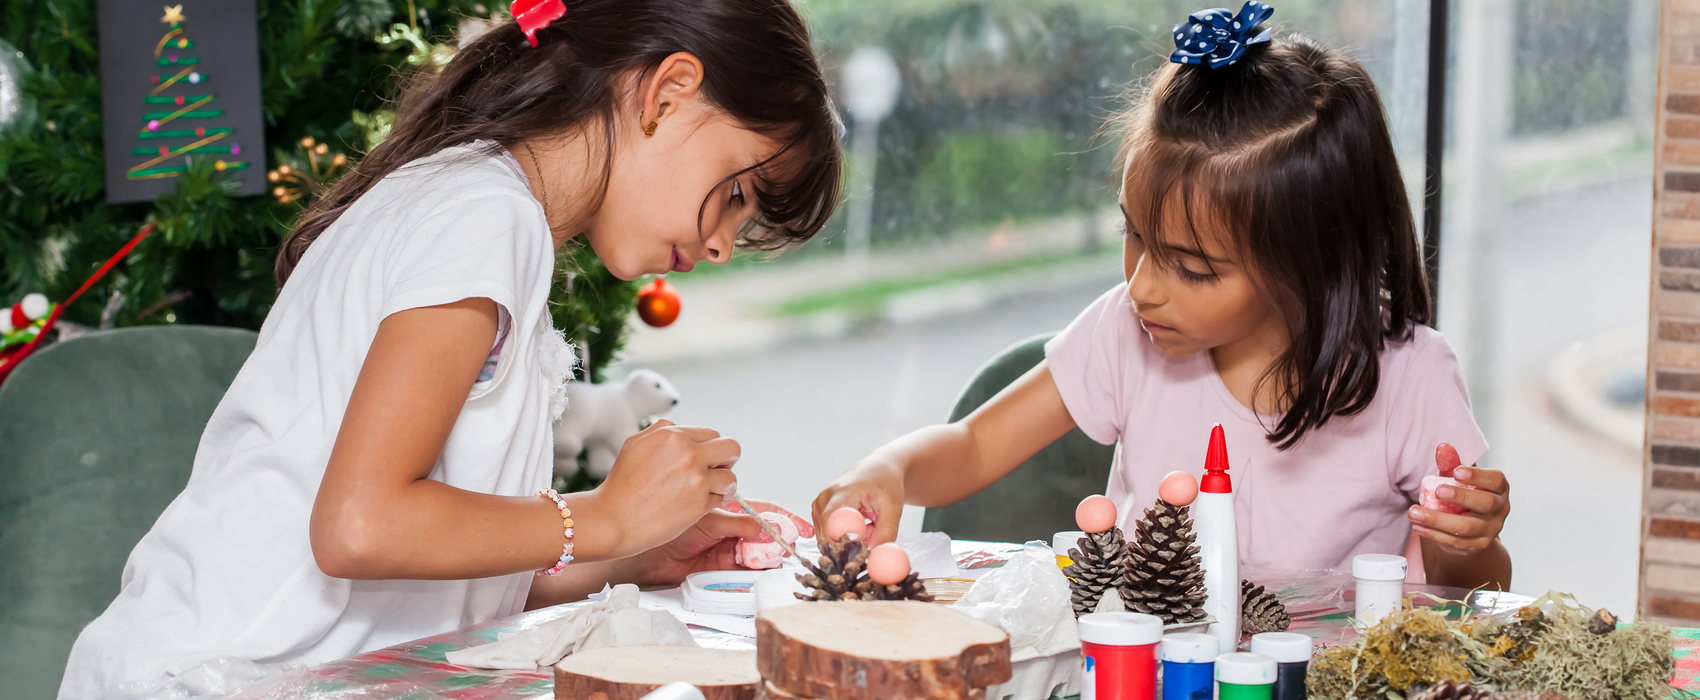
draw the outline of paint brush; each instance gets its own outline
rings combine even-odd
[[[772,525],[763,519],[759,515],[742,496],[737,493],[735,489],[729,495],[744,511],[748,515],[756,520],[762,531],[782,548],[789,555],[801,561],[802,559],[795,549],[792,544],[788,543]]]

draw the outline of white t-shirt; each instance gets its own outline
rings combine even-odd
[[[474,385],[429,478],[466,490],[509,496],[524,496],[548,485],[552,462],[551,422],[559,415],[572,355],[545,312],[554,259],[550,231],[521,173],[477,145],[452,148],[412,163],[377,183],[313,243],[283,289],[261,330],[256,347],[215,411],[200,441],[189,483],[134,549],[123,571],[122,590],[106,611],[83,630],[71,653],[59,698],[116,697],[215,659],[230,658],[265,663],[316,664],[522,611],[532,574],[452,581],[356,581],[328,577],[317,568],[309,541],[309,515],[355,382],[381,320],[398,311],[480,297],[495,300],[508,323],[491,377]]]

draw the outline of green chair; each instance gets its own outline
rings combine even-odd
[[[923,520],[924,531],[944,531],[956,539],[1023,542],[1033,540],[1049,541],[1055,532],[1078,529],[1074,521],[1074,507],[1087,495],[1104,492],[1113,460],[1114,446],[1098,444],[1076,428],[1044,448],[994,484],[956,504],[926,510]],[[1044,359],[1044,343],[1056,334],[1048,333],[1016,343],[982,366],[964,389],[949,416],[951,423],[962,419]]]
[[[122,568],[131,550],[188,480],[199,439],[213,411],[255,345],[257,336],[249,330],[188,326],[154,326],[97,333],[48,346],[23,363],[0,388],[0,680],[0,696],[17,700],[54,698],[74,639],[85,625],[101,613],[118,593]]]

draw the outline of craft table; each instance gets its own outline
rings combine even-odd
[[[529,700],[552,697],[553,677],[549,668],[529,672],[481,670],[449,665],[444,657],[447,652],[496,641],[499,634],[524,630],[558,618],[584,603],[570,603],[505,618],[324,664],[301,674],[293,689],[295,695],[303,698],[395,700]],[[1699,691],[1700,687],[1700,628],[1678,628],[1673,636],[1676,673],[1672,686]],[[1347,609],[1299,611],[1290,630],[1309,634],[1324,644],[1333,644],[1350,635]],[[1020,544],[956,541],[951,546],[961,569],[997,568],[1021,549]],[[1428,593],[1440,600],[1468,600],[1473,608],[1494,610],[1514,609],[1532,601],[1528,596],[1466,591],[1435,586],[1407,586],[1407,590]],[[701,646],[737,650],[754,648],[754,639],[692,625],[691,634]],[[1420,594],[1412,598],[1415,603],[1440,605]]]

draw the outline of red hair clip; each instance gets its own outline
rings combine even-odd
[[[530,45],[535,48],[538,44],[535,36],[536,32],[548,26],[554,21],[564,16],[566,9],[562,0],[514,0],[510,6],[510,12],[516,22],[520,27]]]

